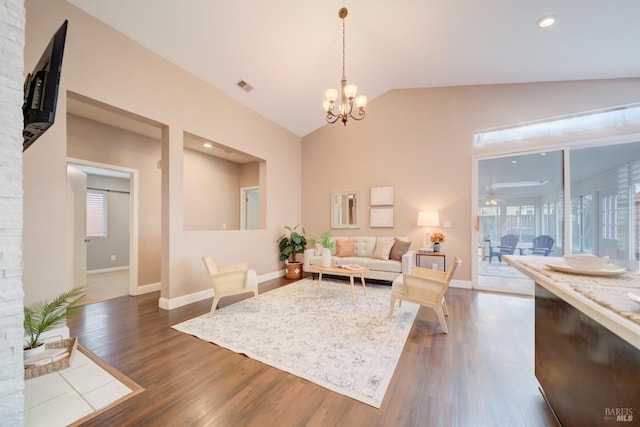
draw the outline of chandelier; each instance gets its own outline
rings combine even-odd
[[[348,9],[344,7],[339,10],[339,16],[342,20],[342,37],[343,43],[341,91],[340,102],[335,113],[334,111],[335,105],[338,95],[338,91],[332,88],[325,91],[326,100],[322,104],[327,114],[326,119],[328,123],[332,124],[340,120],[346,125],[349,118],[356,120],[361,120],[365,117],[365,113],[364,109],[367,102],[367,97],[363,95],[356,96],[357,92],[357,86],[353,84],[348,84],[345,75],[345,19],[348,13]],[[353,112],[354,106],[354,100],[357,111]]]

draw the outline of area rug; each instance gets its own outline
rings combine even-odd
[[[415,304],[405,302],[396,309],[392,320],[387,320],[390,301],[390,285],[367,285],[366,297],[360,284],[356,289],[356,301],[352,304],[351,289],[347,281],[323,280],[319,292],[316,280],[305,279],[260,295],[260,311],[256,310],[253,298],[217,310],[212,317],[200,316],[173,326],[178,331],[195,336],[315,383],[379,409],[419,307]]]

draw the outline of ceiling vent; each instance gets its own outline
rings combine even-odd
[[[246,92],[250,92],[253,88],[253,87],[243,80],[241,80],[236,83],[236,84],[238,87],[242,89]]]

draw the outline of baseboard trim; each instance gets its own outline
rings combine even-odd
[[[170,310],[213,297],[213,289],[208,289],[174,298],[168,298],[160,297],[158,304],[159,308],[166,310]],[[284,270],[273,272],[258,276],[258,284],[262,282],[284,276],[286,271]]]
[[[158,291],[161,289],[161,282],[156,282],[158,283],[154,283],[140,286],[136,287],[135,291],[131,294],[135,296]]]
[[[120,271],[129,270],[129,266],[121,266],[119,267],[114,267],[101,269],[87,270],[86,273],[88,275],[98,274],[105,273]]]
[[[457,288],[469,289],[473,289],[472,283],[471,281],[461,280],[455,280],[455,279],[451,281],[450,286],[450,287]]]

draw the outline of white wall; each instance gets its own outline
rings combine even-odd
[[[23,58],[25,17],[22,0],[0,1],[0,33],[4,41],[0,42],[0,56],[2,64],[0,68],[0,118],[0,169],[0,333],[1,339],[0,376],[0,419],[3,425],[22,425],[24,400],[23,395],[24,382],[23,355],[23,296],[21,272],[22,260],[21,242],[23,197],[22,192],[22,87],[24,75]]]

